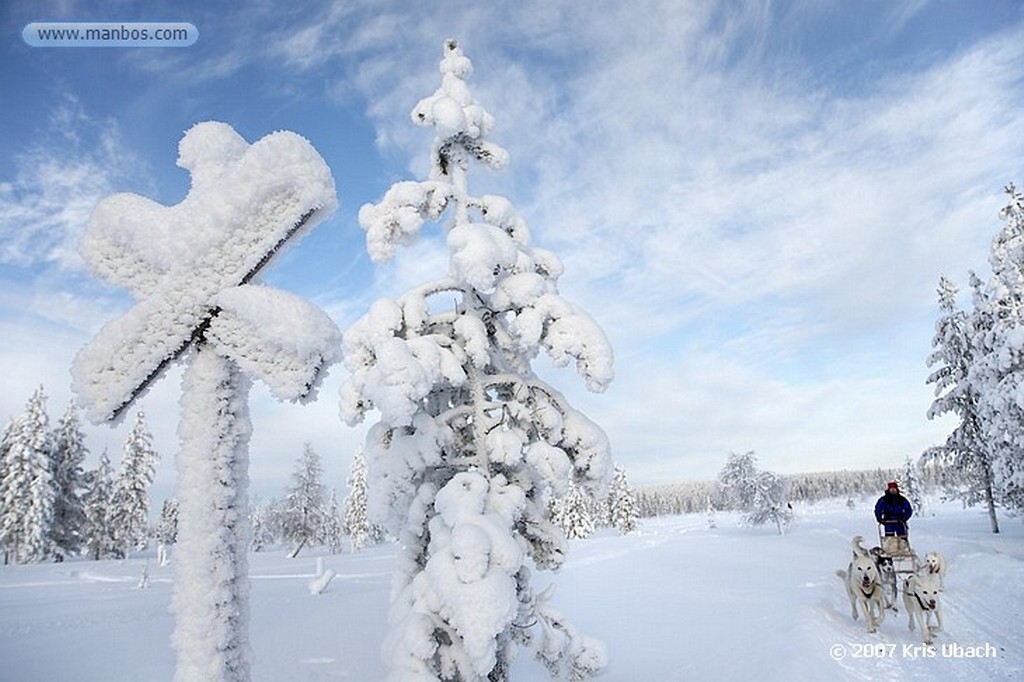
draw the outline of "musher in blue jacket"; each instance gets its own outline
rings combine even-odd
[[[883,549],[888,553],[894,553],[909,552],[909,545],[907,541],[907,522],[913,514],[912,506],[908,500],[899,493],[898,484],[894,481],[890,481],[887,485],[886,493],[876,501],[874,513],[878,523],[883,524],[885,538],[883,542]]]

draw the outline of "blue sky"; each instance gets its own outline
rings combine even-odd
[[[595,316],[615,345],[617,379],[604,395],[588,395],[575,375],[538,361],[538,369],[608,431],[616,457],[638,483],[712,477],[730,451],[756,450],[763,467],[785,472],[896,465],[944,437],[949,422],[928,422],[927,356],[936,316],[935,284],[942,273],[965,285],[968,270],[987,272],[987,251],[1006,182],[1024,183],[1024,15],[1019,2],[654,2],[390,2],[159,2],[8,2],[0,12],[0,366],[4,372],[0,419],[17,414],[38,383],[46,386],[54,419],[70,398],[68,369],[74,355],[103,323],[128,310],[131,300],[89,275],[74,246],[96,201],[112,192],[133,191],[172,205],[187,192],[188,174],[174,165],[181,132],[203,119],[228,122],[250,141],[281,128],[310,138],[334,172],[342,208],[267,272],[265,281],[316,300],[344,330],[374,300],[445,272],[442,243],[427,238],[384,267],[371,266],[355,216],[361,204],[378,200],[394,181],[423,177],[431,134],[408,121],[413,104],[436,89],[442,40],[455,36],[474,63],[473,93],[498,121],[493,138],[512,154],[508,170],[471,175],[471,190],[506,194],[525,218],[537,244],[556,252],[567,266],[561,291]],[[254,490],[265,498],[281,491],[306,440],[324,457],[330,485],[339,487],[363,435],[337,419],[338,366],[313,406],[278,405],[258,384],[252,393]],[[176,21],[192,23],[201,34],[194,46],[178,48],[44,48],[25,45],[20,32],[31,21]],[[171,371],[142,402],[164,458],[157,485],[166,495],[172,486],[181,372]],[[86,428],[94,455],[106,445],[116,462],[127,426]]]

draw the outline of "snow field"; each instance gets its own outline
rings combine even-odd
[[[1024,605],[1024,527],[1018,519],[1004,519],[1002,535],[990,535],[983,511],[946,506],[912,523],[912,542],[919,553],[937,550],[951,563],[942,600],[946,629],[937,634],[934,657],[925,657],[919,633],[907,630],[906,613],[888,613],[877,634],[868,635],[864,621],[851,620],[848,600],[834,570],[847,567],[850,537],[859,533],[874,545],[869,499],[852,512],[837,502],[796,508],[797,519],[787,536],[777,536],[771,528],[740,528],[733,514],[719,513],[715,530],[709,528],[704,514],[641,520],[638,531],[625,537],[606,529],[586,540],[572,541],[568,561],[557,575],[538,571],[535,585],[556,584],[553,602],[580,630],[604,642],[610,665],[600,679],[612,682],[662,682],[710,677],[720,680],[1007,680],[1024,678],[1024,633],[1019,625]],[[3,680],[150,681],[171,679],[175,663],[169,641],[174,622],[170,612],[172,569],[149,560],[149,588],[137,589],[146,558],[0,567],[0,660],[4,660]],[[253,678],[267,682],[346,680],[364,682],[383,679],[386,671],[378,653],[387,629],[388,596],[398,555],[396,546],[380,546],[354,554],[323,555],[323,566],[338,573],[323,594],[311,597],[308,584],[315,578],[318,554],[310,552],[290,561],[284,549],[251,555]],[[524,653],[513,665],[513,680],[535,682],[548,679],[543,667]],[[942,645],[994,646],[996,658],[943,657]],[[831,652],[839,644],[846,656],[835,661]]]

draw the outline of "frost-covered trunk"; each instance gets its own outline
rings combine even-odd
[[[997,534],[1000,532],[996,511],[995,497],[993,487],[991,467],[986,463],[984,467],[985,472],[984,483],[984,494],[987,512],[989,517],[992,533]]]
[[[250,383],[230,360],[221,357],[207,345],[200,344],[184,376],[180,430],[181,448],[178,458],[179,539],[176,553],[173,608],[177,620],[173,641],[177,652],[176,682],[249,680],[251,661],[248,637],[249,593],[247,554],[249,543],[248,512],[248,444],[251,430],[247,401]]]

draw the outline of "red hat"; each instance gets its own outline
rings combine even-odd
[[[899,487],[896,481],[890,481],[887,485],[887,490],[894,490],[898,492],[899,491]]]

